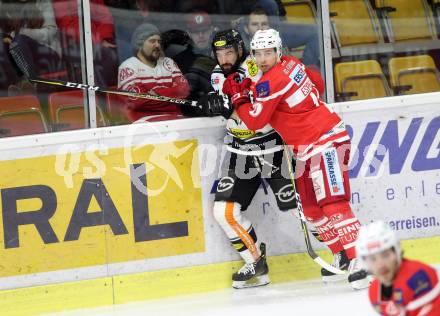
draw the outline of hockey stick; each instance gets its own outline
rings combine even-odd
[[[12,57],[22,73],[30,82],[61,86],[83,90],[98,91],[111,94],[142,98],[151,100],[168,102],[183,105],[195,107],[200,107],[197,101],[193,101],[173,98],[157,95],[153,95],[129,91],[104,88],[97,86],[66,81],[47,79],[37,77],[24,57],[21,49],[17,43],[12,42],[9,50]]]
[[[285,143],[283,149],[286,161],[287,161],[288,169],[289,174],[297,202],[297,208],[301,225],[303,231],[308,255],[319,265],[323,268],[335,274],[341,275],[346,274],[346,272],[336,268],[322,259],[322,258],[317,255],[312,246],[305,218],[301,201],[299,194],[296,189],[294,177],[294,173],[290,164],[291,158],[289,154],[289,148]]]

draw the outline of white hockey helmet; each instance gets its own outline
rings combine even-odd
[[[377,221],[365,226],[361,227],[356,243],[356,248],[357,256],[362,262],[365,266],[365,257],[371,255],[390,249],[394,248],[397,255],[399,266],[401,261],[401,256],[400,243],[395,234],[393,230],[386,224],[382,221]]]
[[[254,51],[258,49],[275,48],[279,58],[281,58],[282,54],[282,41],[278,31],[271,29],[264,30],[258,30],[254,35],[252,39],[250,44],[252,57],[254,57]]]

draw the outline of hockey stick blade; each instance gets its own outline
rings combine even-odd
[[[123,90],[118,90],[103,88],[97,86],[80,83],[40,78],[36,76],[29,64],[26,60],[21,49],[17,43],[11,43],[10,48],[10,54],[21,71],[28,80],[34,83],[38,83],[61,86],[77,89],[93,91],[99,91],[105,93],[146,99],[158,101],[167,102],[195,107],[200,107],[198,103],[195,101],[173,98],[157,95],[153,95]]]
[[[312,247],[309,233],[306,224],[305,219],[304,221],[302,217],[301,220],[301,224],[305,238],[305,240],[307,252],[312,259],[319,265],[323,268],[335,274],[342,275],[346,274],[348,272],[336,268],[322,259],[322,258],[318,256]]]

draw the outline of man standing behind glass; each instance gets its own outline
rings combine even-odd
[[[211,91],[211,73],[217,62],[211,57],[211,40],[214,28],[211,22],[210,16],[205,12],[195,12],[186,16],[186,29],[191,39],[186,49],[173,57],[173,59],[177,64],[188,81],[191,88],[189,99],[195,100]]]
[[[198,13],[191,14],[187,16],[186,21],[187,30],[190,37],[194,43],[194,52],[200,54],[211,56],[211,41],[214,29],[213,25],[212,25],[210,16],[204,12],[196,12]]]
[[[139,93],[144,93],[175,98],[186,98],[189,93],[189,86],[187,81],[176,64],[172,59],[163,56],[161,35],[157,27],[151,24],[146,23],[139,26],[133,33],[131,44],[134,56],[126,60],[119,66],[118,73],[118,89],[133,91]],[[181,109],[174,103],[131,97],[126,99],[126,107],[127,115],[130,120],[135,121],[143,117],[158,114],[171,114],[180,115]]]

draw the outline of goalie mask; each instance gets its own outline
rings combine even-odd
[[[227,75],[231,73],[236,72],[241,64],[245,59],[247,54],[246,53],[243,40],[239,32],[234,29],[230,29],[228,30],[220,31],[215,34],[212,43],[212,50],[215,59],[217,63],[221,68],[225,75]],[[232,47],[237,54],[237,59],[235,63],[232,68],[227,70],[222,67],[219,62],[216,53],[217,50],[226,49]]]

